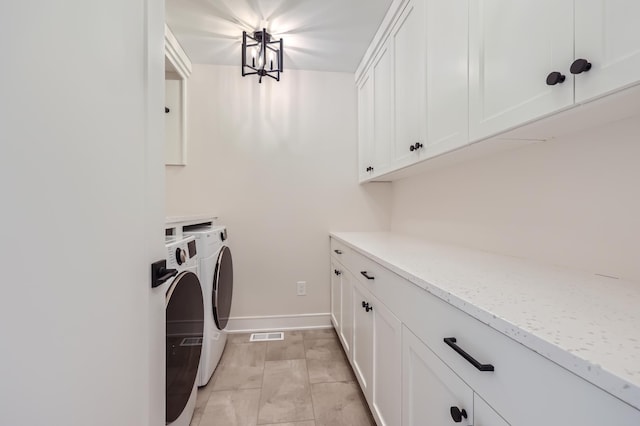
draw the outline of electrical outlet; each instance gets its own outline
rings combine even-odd
[[[297,284],[297,295],[300,296],[305,296],[306,294],[306,281],[298,281]]]

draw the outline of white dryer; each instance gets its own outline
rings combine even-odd
[[[200,258],[200,280],[204,297],[204,330],[203,353],[198,374],[198,386],[203,386],[208,383],[221,358],[226,342],[227,336],[225,331],[228,321],[231,308],[233,288],[233,266],[231,252],[225,242],[227,238],[227,231],[225,226],[206,226],[202,227],[185,227],[183,235],[194,237]]]
[[[204,326],[204,306],[201,285],[198,278],[199,266],[195,237],[166,242],[167,258],[167,270],[175,269],[176,277],[169,281],[166,292],[166,394],[166,408],[165,421],[168,426],[189,426],[195,409],[197,389],[196,379],[201,356]]]

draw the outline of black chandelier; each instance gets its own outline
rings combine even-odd
[[[243,31],[242,55],[242,76],[258,74],[259,78],[259,84],[265,75],[279,81],[280,75],[283,71],[283,39],[272,40],[272,36],[264,28],[260,31],[255,31],[252,36]]]

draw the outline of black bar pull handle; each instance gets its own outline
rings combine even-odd
[[[360,271],[361,275],[362,275],[369,280],[374,280],[375,278],[376,277],[370,276],[368,275],[367,271]]]
[[[334,252],[339,255],[341,255],[343,252],[341,250],[335,249]]]
[[[151,283],[152,289],[161,285],[169,279],[177,275],[178,271],[175,269],[166,269],[166,259],[158,261],[151,264]]]
[[[482,364],[466,352],[456,344],[457,340],[455,337],[448,337],[444,338],[444,342],[471,364],[480,371],[494,371],[494,366],[490,364]]]

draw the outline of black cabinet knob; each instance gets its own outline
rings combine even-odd
[[[367,303],[365,307],[366,312],[369,312],[374,309]]]
[[[373,171],[375,169],[371,166],[370,166],[366,168],[366,171],[369,172]]]
[[[412,152],[419,149],[423,147],[423,144],[419,142],[415,142],[417,143],[410,145],[410,151]]]
[[[551,86],[562,83],[564,82],[566,78],[565,75],[561,74],[560,72],[554,71],[549,74],[546,79],[546,84]]]
[[[364,309],[367,304],[365,301],[362,301],[362,306]]]
[[[589,71],[591,69],[592,65],[592,64],[585,59],[576,59],[572,64],[570,67],[570,72],[573,74],[578,74]]]
[[[452,406],[450,409],[451,416],[454,422],[458,423],[462,421],[462,418],[467,418],[467,413],[465,409],[460,410],[458,407]]]
[[[340,271],[336,269],[334,269],[334,274],[337,276],[341,275],[341,271]]]

